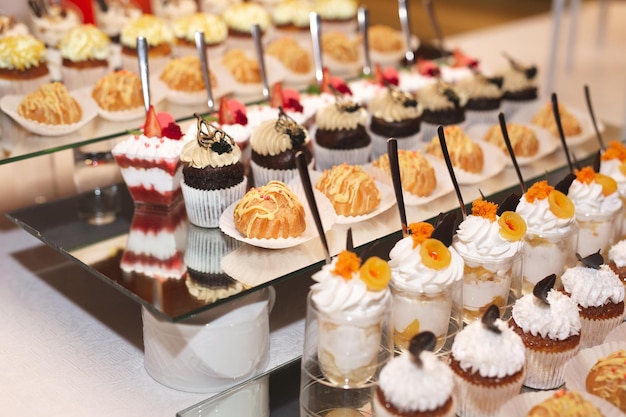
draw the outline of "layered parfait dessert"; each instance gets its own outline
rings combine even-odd
[[[393,338],[396,348],[407,349],[412,337],[423,331],[430,331],[437,337],[436,352],[443,347],[448,336],[453,336],[456,332],[449,333],[449,328],[456,319],[456,330],[461,327],[462,285],[464,266],[463,260],[453,247],[449,247],[452,239],[452,232],[447,240],[443,238],[437,238],[432,225],[425,222],[409,224],[410,234],[399,241],[391,250],[389,263],[392,273],[391,281]]]
[[[501,316],[506,316],[510,307],[521,291],[522,255],[523,241],[526,231],[526,224],[520,215],[512,211],[498,211],[498,205],[481,199],[473,201],[471,214],[460,224],[453,245],[465,261],[463,292],[463,320],[470,322],[482,316],[491,303],[497,305],[500,309]]]
[[[355,253],[348,251],[341,251],[331,263],[326,265],[312,277],[316,283],[311,287],[309,297],[309,315],[313,314],[317,320],[317,327],[310,326],[308,330],[313,328],[317,333],[317,356],[322,373],[332,384],[347,387],[357,387],[364,384],[374,376],[378,369],[381,343],[385,345],[384,339],[389,337],[383,330],[388,322],[390,295],[388,284],[391,275],[388,263],[374,256],[363,263]]]
[[[575,256],[578,236],[573,204],[565,194],[549,185],[547,181],[538,181],[531,186],[521,198],[515,211],[526,221],[527,229],[523,251],[523,277],[522,292],[526,294],[531,292],[536,283],[552,273],[559,277],[566,268],[573,266],[576,262]]]
[[[602,154],[600,168],[599,172],[612,178],[616,181],[618,188],[618,192],[623,205],[626,203],[626,147],[622,142],[615,140],[609,142],[608,146]],[[626,229],[626,217],[623,218],[622,225],[622,234]]]

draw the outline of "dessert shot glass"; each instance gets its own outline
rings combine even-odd
[[[623,208],[621,208],[613,212],[603,213],[593,213],[576,211],[576,219],[578,226],[578,240],[576,252],[583,258],[599,251],[606,258],[609,248],[621,239],[622,232],[621,228],[623,219]]]

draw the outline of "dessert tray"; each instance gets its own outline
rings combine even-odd
[[[92,120],[98,115],[98,107],[95,101],[91,97],[91,88],[83,88],[76,90],[70,91],[71,96],[77,101],[82,110],[82,114],[81,119],[77,122],[72,124],[58,125],[54,125],[41,123],[27,119],[18,114],[18,108],[25,95],[6,95],[0,99],[0,108],[4,113],[8,115],[24,128],[36,134],[44,136],[60,136],[75,132],[84,126]]]
[[[519,395],[510,400],[501,407],[497,415],[499,417],[526,417],[532,407],[546,400],[554,395],[555,391],[540,391],[536,392],[528,392]],[[613,405],[600,398],[583,391],[577,390],[584,398],[592,403],[602,412],[605,417],[623,417],[623,413]]]
[[[517,156],[516,158],[519,166],[525,166],[546,156],[554,152],[560,147],[560,143],[553,137],[549,131],[534,125],[527,123],[520,123],[523,125],[531,129],[535,132],[539,145],[539,149],[535,155],[528,157]],[[486,132],[491,128],[492,124],[477,124],[469,127],[466,132],[470,137],[479,139],[483,138]],[[503,152],[507,160],[506,165],[509,166],[513,165],[512,161],[507,154]]]
[[[237,202],[227,207],[220,217],[219,223],[219,227],[226,235],[230,236],[239,241],[258,247],[269,249],[282,249],[296,246],[308,241],[319,237],[311,211],[307,202],[304,189],[299,181],[297,182],[290,182],[288,186],[301,202],[304,206],[305,212],[306,229],[300,237],[268,239],[247,238],[238,231],[234,224],[233,215]],[[337,218],[331,203],[321,192],[314,190],[316,201],[324,229],[327,232],[331,229]]]

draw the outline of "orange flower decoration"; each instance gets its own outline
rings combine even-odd
[[[479,198],[472,203],[472,215],[482,217],[487,219],[492,222],[496,220],[497,214],[497,208],[498,208],[497,204]]]
[[[592,167],[588,166],[579,170],[575,170],[576,179],[581,182],[585,184],[591,184],[595,179],[596,174],[595,173]]]
[[[623,162],[626,161],[626,147],[620,142],[615,140],[609,141],[609,145],[601,156],[601,160],[606,161],[606,160],[617,159]]]
[[[431,237],[433,230],[434,232],[434,227],[430,223],[424,222],[418,222],[416,223],[411,223],[408,227],[411,233],[411,236],[413,240],[413,248],[418,246],[427,239]]]
[[[550,186],[546,180],[542,180],[544,181],[539,181],[534,183],[526,192],[525,198],[529,203],[533,203],[537,199],[541,200],[548,198],[549,194],[554,190],[554,187]]]
[[[359,270],[360,274],[360,278],[366,285],[369,291],[381,291],[386,288],[391,278],[391,270],[387,262],[378,257],[374,256],[366,260]]]
[[[354,273],[358,271],[361,263],[361,260],[355,253],[344,250],[338,254],[337,259],[333,273],[342,277],[347,280],[352,279]]]

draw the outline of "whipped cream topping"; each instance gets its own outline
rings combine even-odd
[[[235,164],[241,160],[241,150],[235,142],[229,144],[232,146],[230,152],[219,153],[214,151],[210,146],[201,146],[197,140],[191,140],[186,143],[182,149],[180,157],[181,161],[186,163],[195,168],[202,169],[206,167],[211,167],[216,168]],[[208,131],[205,124],[202,127],[202,133],[208,136]]]
[[[173,40],[173,33],[169,26],[161,19],[153,15],[145,14],[137,19],[129,23],[122,29],[120,41],[123,45],[129,48],[136,49],[137,37],[141,36],[145,37],[148,46],[153,47],[165,44],[171,44]]]
[[[469,77],[465,77],[459,80],[456,84],[459,90],[463,92],[470,98],[500,98],[503,94],[502,90],[496,85],[488,81],[486,77],[479,75],[474,75]]]
[[[451,350],[454,359],[458,361],[462,370],[472,373],[479,372],[480,376],[488,378],[501,378],[515,374],[523,368],[525,361],[525,347],[519,335],[512,330],[505,321],[498,319],[493,323],[502,333],[497,333],[487,328],[480,320],[476,320],[464,327],[455,338]]]
[[[575,218],[573,215],[571,218],[559,218],[550,210],[550,206],[547,198],[541,199],[537,198],[531,204],[523,194],[515,211],[526,221],[528,232],[539,234],[563,234],[567,232],[573,227]]]
[[[23,23],[19,22],[12,16],[0,15],[0,38],[4,37],[22,35],[26,35],[30,33],[28,27]]]
[[[282,26],[291,24],[299,28],[308,28],[310,24],[310,13],[314,10],[310,2],[303,0],[284,0],[275,6],[271,12],[271,16],[273,21],[276,26]]]
[[[607,196],[603,196],[603,189],[601,185],[594,182],[587,184],[576,179],[572,183],[567,194],[570,199],[575,205],[576,215],[593,214],[603,214],[614,213],[622,208],[622,202],[617,191]]]
[[[456,107],[453,102],[449,100],[443,92],[442,86],[438,83],[430,83],[417,91],[418,100],[425,109],[436,111],[440,110],[452,109]],[[467,95],[459,90],[450,86],[446,88],[452,88],[458,97],[459,99],[459,106],[462,107],[466,105],[467,101]]]
[[[111,51],[111,42],[108,36],[102,31],[92,24],[84,24],[68,31],[60,41],[58,46],[62,57],[70,60],[74,62],[78,62],[90,60],[107,60]]]
[[[314,4],[314,9],[322,19],[333,20],[346,20],[355,17],[357,13],[357,2],[353,0],[317,0]]]
[[[389,122],[396,122],[418,118],[422,113],[423,109],[419,103],[414,106],[405,106],[401,101],[394,98],[391,89],[381,94],[376,95],[369,101],[368,108],[371,115]]]
[[[445,363],[437,358],[432,352],[425,351],[420,354],[422,366],[417,366],[412,359],[410,354],[406,352],[390,360],[380,373],[379,386],[388,401],[399,410],[403,412],[417,411],[422,412],[430,411],[443,406],[452,394],[454,383],[452,371]]]
[[[259,154],[264,155],[269,155],[274,156],[293,148],[292,142],[290,136],[286,133],[281,132],[276,129],[276,119],[272,120],[267,120],[261,123],[253,132],[250,138],[250,144],[252,149]],[[306,137],[303,146],[305,146],[310,140],[307,130],[301,127]]]
[[[351,279],[346,279],[333,273],[337,262],[337,257],[331,263],[322,267],[322,270],[314,274],[312,278],[316,283],[311,286],[312,301],[319,310],[327,314],[350,313],[361,315],[365,317],[378,313],[381,309],[385,308],[387,300],[390,296],[390,292],[388,288],[380,291],[369,291],[364,283],[359,277],[357,272],[353,275]]]
[[[610,248],[608,254],[608,259],[614,262],[617,267],[620,268],[626,266],[626,240],[621,240]]]
[[[535,336],[539,336],[553,340],[564,340],[572,336],[579,334],[581,325],[579,313],[577,305],[571,298],[557,290],[551,290],[547,296],[548,305],[532,294],[525,295],[516,301],[512,309],[512,317],[515,322],[525,333],[529,333]]]
[[[464,270],[464,262],[462,258],[452,246],[448,248],[451,254],[451,262],[446,268],[439,270],[432,269],[424,265],[421,259],[420,250],[421,244],[413,248],[413,237],[407,236],[396,243],[389,253],[389,265],[392,271],[392,279],[395,285],[405,286],[415,290],[429,292],[440,292],[442,288],[462,279]]]
[[[34,37],[30,35],[20,35],[0,39],[0,68],[11,70],[17,69],[22,71],[39,65],[46,62],[46,49],[45,44]]]
[[[222,17],[207,13],[195,13],[177,18],[173,23],[173,30],[175,38],[183,39],[190,42],[195,42],[195,33],[199,31],[204,33],[205,41],[207,45],[220,43],[226,40],[228,33],[228,28]]]
[[[529,79],[526,76],[523,72],[517,70],[512,67],[502,71],[500,75],[503,77],[503,81],[502,90],[514,92],[536,87],[537,85],[536,77]]]
[[[621,192],[624,192],[626,189],[626,177],[619,167],[623,164],[620,160],[616,158],[613,159],[605,160],[601,161],[600,169],[600,173],[604,174],[611,177],[616,181]]]
[[[251,29],[254,24],[258,24],[262,32],[266,32],[271,23],[271,18],[269,13],[260,5],[253,3],[245,2],[247,3],[238,3],[231,6],[222,12],[222,16],[229,28],[231,28],[239,32],[246,33],[251,33]]]
[[[61,5],[48,3],[46,12],[43,16],[39,17],[34,16],[32,20],[32,26],[34,35],[45,42],[48,46],[56,47],[58,43],[65,33],[72,28],[82,24],[82,17],[73,8],[69,8]]]
[[[117,0],[109,0],[107,3],[107,12],[103,11],[100,7],[96,6],[95,8],[96,20],[98,27],[111,37],[119,35],[121,32],[122,28],[130,22],[139,18],[143,13],[140,8],[129,2]]]
[[[186,142],[182,140],[175,140],[167,138],[152,137],[148,137],[142,134],[131,136],[119,143],[113,149],[111,154],[118,155],[126,155],[130,157],[139,157],[145,159],[174,158],[179,158],[182,149]]]
[[[330,104],[318,110],[315,120],[318,128],[325,130],[343,130],[356,129],[360,125],[366,125],[369,118],[367,111],[362,107],[356,111],[353,112],[343,111],[335,104]]]
[[[610,302],[616,304],[624,301],[624,286],[617,275],[606,265],[601,265],[600,269],[589,268],[582,266],[576,266],[568,269],[562,274],[561,279],[564,289],[570,296],[575,303],[584,308],[591,307],[599,307]]]
[[[454,244],[454,248],[462,255],[471,258],[491,260],[497,261],[512,257],[518,253],[523,247],[523,240],[515,241],[509,241],[500,236],[500,227],[497,221],[492,222],[488,219],[480,216],[469,215],[459,226]]]

